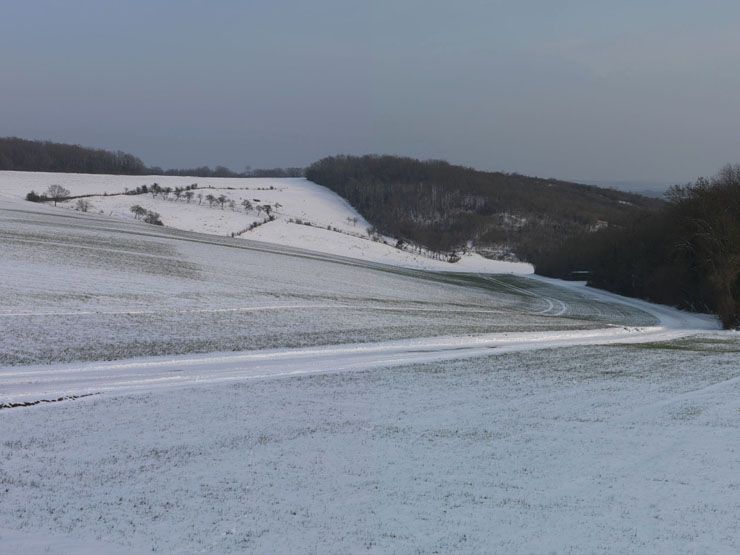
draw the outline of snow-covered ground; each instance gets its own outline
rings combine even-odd
[[[509,291],[520,292],[526,300],[533,298],[542,304],[516,304],[519,311],[556,318],[573,311],[573,305],[590,299],[594,306],[606,308],[623,303],[638,312],[653,314],[658,325],[650,326],[612,325],[604,328],[572,329],[561,328],[548,331],[499,332],[484,334],[422,338],[418,337],[382,342],[322,346],[313,348],[260,350],[235,353],[213,353],[191,356],[176,355],[128,359],[109,362],[82,364],[78,363],[0,368],[0,408],[97,395],[119,395],[124,393],[179,388],[195,385],[220,384],[261,379],[322,373],[351,372],[388,367],[490,356],[496,354],[583,345],[648,344],[678,340],[718,328],[715,319],[587,288],[583,284],[564,283],[559,290],[552,287],[542,289],[527,283],[508,280],[502,283],[495,295],[507,296]],[[295,314],[312,305],[296,304],[220,310],[242,318],[275,310]],[[396,319],[400,311],[391,306],[375,306],[367,304],[364,311],[378,311]],[[501,317],[502,310],[471,308],[465,309],[491,319]],[[0,317],[6,320],[26,316],[37,318],[51,315],[39,313],[6,313]],[[403,309],[428,315],[440,313],[438,309],[416,307]],[[176,311],[182,322],[193,317],[193,311]],[[572,294],[555,297],[543,296],[543,290],[551,295],[564,290]],[[341,311],[343,305],[335,303],[322,308]],[[124,312],[112,312],[116,318],[128,314]],[[455,318],[456,309],[446,308]],[[69,312],[65,314],[79,316],[80,312]],[[556,280],[540,280],[560,284]]]
[[[176,388],[194,385],[202,385],[331,372],[344,372],[488,356],[496,354],[580,345],[602,345],[650,343],[673,340],[696,334],[697,330],[677,330],[660,327],[644,328],[613,328],[604,329],[540,332],[501,333],[462,337],[441,337],[399,340],[379,343],[340,345],[298,349],[263,350],[238,353],[211,353],[206,355],[153,357],[83,364],[77,363],[16,367],[0,369],[0,407],[77,398],[92,395],[105,395]]]
[[[720,337],[665,345],[564,348],[391,368],[190,387],[116,396],[94,396],[79,400],[0,411],[0,527],[14,530],[15,544],[25,552],[45,553],[43,546],[25,550],[23,533],[35,547],[47,533],[51,553],[75,553],[90,540],[137,552],[378,553],[394,552],[537,553],[737,553],[739,549],[740,453],[740,342]]]
[[[466,254],[455,264],[395,248],[395,239],[384,236],[373,242],[368,234],[370,224],[343,199],[328,189],[301,178],[209,178],[166,176],[126,176],[0,171],[0,198],[19,200],[32,190],[41,194],[52,184],[62,185],[73,195],[108,195],[87,198],[92,212],[122,219],[134,219],[130,207],[136,204],[160,214],[164,225],[182,230],[226,236],[240,233],[243,238],[410,268],[454,272],[469,272],[531,274],[534,270],[530,264],[489,260],[474,253]],[[164,188],[186,187],[197,183],[192,199],[177,198],[171,193],[166,200],[162,194],[120,195],[143,185],[150,187],[154,182]],[[245,232],[252,223],[264,221],[267,216],[256,207],[269,205],[276,220]],[[224,196],[228,199],[223,205],[206,201],[206,195]],[[74,209],[76,200],[58,204],[59,209]],[[245,199],[254,207],[247,211],[242,205]],[[235,207],[229,207],[229,201],[234,201]]]
[[[354,254],[344,245],[307,251],[283,245],[153,226],[124,218],[27,203],[0,187],[0,384],[0,553],[241,552],[603,552],[738,553],[740,498],[740,339],[733,333],[716,331],[717,320],[558,281],[528,276],[429,272]],[[318,228],[300,225],[309,238]]]
[[[132,357],[298,347],[509,331],[584,329],[619,323],[632,326],[654,325],[656,320],[644,311],[615,302],[594,302],[581,294],[515,276],[479,276],[460,274],[442,274],[397,268],[243,240],[189,233],[142,223],[44,207],[40,213],[21,205],[21,209],[0,209],[0,281],[4,293],[0,298],[0,365],[9,365],[120,359]]]

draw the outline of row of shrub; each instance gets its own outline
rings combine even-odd
[[[251,231],[260,226],[273,221],[277,218],[273,215],[269,215],[266,219],[262,220],[258,220],[253,222],[246,227],[239,231],[231,234],[232,237],[239,236],[247,232]]]

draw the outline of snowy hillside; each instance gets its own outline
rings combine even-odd
[[[716,321],[543,278],[442,273],[405,269],[243,239],[193,233],[120,218],[19,201],[16,193],[0,204],[0,553],[137,553],[646,552],[737,553],[738,400],[740,396],[737,334],[715,331]],[[188,202],[160,200],[161,205],[187,209]],[[200,207],[202,213],[231,214],[227,209]]]
[[[443,271],[530,274],[534,269],[528,264],[488,260],[476,254],[465,254],[455,263],[433,258],[432,253],[420,252],[407,246],[402,250],[396,248],[396,239],[368,233],[371,225],[343,199],[328,189],[301,178],[206,178],[171,176],[130,176],[24,172],[0,172],[0,199],[21,201],[28,192],[44,193],[50,184],[58,184],[69,190],[71,196],[96,195],[84,199],[90,204],[89,212],[124,219],[135,219],[130,209],[135,205],[159,213],[165,226],[195,232],[238,237],[410,268]],[[171,188],[171,192],[125,194],[145,185],[149,191],[155,182],[161,189]],[[75,209],[77,200],[59,203],[57,209]],[[178,188],[187,188],[194,185],[198,187],[178,195],[174,192]]]

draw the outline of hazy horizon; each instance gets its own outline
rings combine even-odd
[[[338,154],[390,153],[421,158],[439,158],[472,167],[585,182],[653,184],[683,183],[716,172],[723,164],[740,161],[740,137],[738,133],[740,78],[734,55],[740,48],[740,5],[734,2],[647,1],[602,5],[582,0],[554,3],[543,0],[471,2],[462,7],[436,1],[354,3],[324,0],[309,4],[293,2],[144,2],[42,1],[33,3],[10,1],[0,22],[0,70],[5,78],[0,107],[0,135],[57,141],[131,152],[150,165],[179,168],[221,164],[240,171],[245,167],[302,166],[324,156]]]

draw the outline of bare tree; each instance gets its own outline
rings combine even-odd
[[[224,205],[227,200],[228,200],[226,196],[222,194],[217,199],[218,202],[220,203],[222,211],[224,209]]]
[[[193,198],[194,194],[191,190],[189,190],[185,192],[184,195],[188,204],[191,200]]]
[[[48,187],[46,195],[54,201],[55,207],[58,200],[63,200],[70,195],[70,191],[60,185],[56,184],[53,184]]]
[[[143,206],[138,205],[134,205],[130,207],[130,211],[134,214],[135,219],[139,219],[147,214],[147,210],[142,207]]]
[[[244,208],[245,212],[247,212],[253,209],[252,203],[247,199],[244,199],[241,203],[241,204]]]
[[[216,198],[213,194],[209,194],[207,195],[206,195],[205,199],[209,204],[210,207],[212,207],[214,203],[215,201],[216,203]]]

